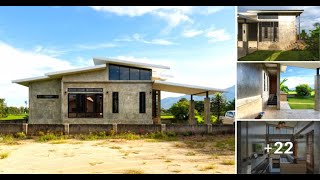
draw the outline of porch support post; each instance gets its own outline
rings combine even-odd
[[[210,100],[208,94],[208,90],[206,93],[206,98],[204,100],[204,120],[206,123],[207,124],[211,124],[211,120],[209,119],[211,119],[210,114]]]
[[[248,41],[249,34],[248,29],[248,24],[245,22],[246,23],[242,24],[242,30],[243,46],[245,54],[246,56],[249,52]]]
[[[280,70],[281,66],[282,65],[278,64],[277,69],[277,78],[276,76],[277,80],[277,93],[276,91],[277,99],[277,109],[280,110]]]
[[[298,22],[299,20],[298,25],[298,40],[301,40],[300,35],[300,14],[299,17]]]
[[[158,97],[157,102],[158,100],[157,105],[158,103],[157,110],[158,114],[157,115],[157,124],[161,124],[161,92],[159,89],[158,93]]]
[[[195,104],[193,99],[193,95],[191,95],[190,103],[189,110],[189,124],[192,125],[196,124],[195,119],[194,108],[195,110]]]
[[[320,79],[319,68],[317,68],[317,74],[315,76],[315,81],[314,85],[315,93],[315,104],[314,108],[316,111],[320,111]]]

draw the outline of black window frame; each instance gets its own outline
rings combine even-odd
[[[139,113],[146,113],[146,92],[139,92]]]
[[[103,103],[103,93],[96,93],[92,92],[90,93],[68,93],[68,118],[103,118],[103,108],[104,110]],[[101,103],[101,111],[97,111],[98,104],[94,104],[93,107],[93,112],[86,112],[87,106],[86,100],[85,100],[87,96],[91,96],[94,95],[94,102],[97,103]],[[70,111],[70,96],[74,95],[73,96],[75,95],[76,103],[76,112]],[[98,97],[100,97],[101,95],[101,102],[97,101]],[[76,114],[76,116],[75,117],[71,117],[70,114]],[[81,114],[83,115],[80,115]]]
[[[119,92],[112,92],[112,113],[119,113]]]
[[[109,80],[125,80],[129,81],[134,80],[152,80],[152,69],[142,68],[134,67],[130,66],[126,66],[113,64],[109,64],[109,70],[108,74],[109,76]],[[121,79],[121,75],[120,77],[121,72],[121,68],[129,68],[129,79]],[[118,69],[118,74],[114,74],[116,75],[111,76],[111,70],[110,72],[111,67],[110,69],[111,66],[119,68]],[[134,70],[132,69],[138,70],[138,78],[132,79],[131,70]],[[149,72],[149,79],[141,78],[145,76],[140,75],[145,71]],[[110,77],[115,77],[113,78]]]

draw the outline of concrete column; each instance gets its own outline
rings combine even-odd
[[[159,89],[158,96],[158,100],[157,98],[158,104],[157,110],[158,112],[157,116],[157,120],[158,122],[156,123],[161,124],[161,92]]]
[[[22,125],[23,129],[23,131],[25,134],[26,136],[28,133],[28,124],[27,123],[23,123]]]
[[[112,130],[114,131],[114,134],[117,134],[117,124],[115,123],[112,124],[113,126]]]
[[[278,63],[277,70],[277,78],[276,76],[277,80],[277,95],[276,93],[277,97],[277,109],[280,110],[280,69],[281,65],[279,64]]]
[[[195,119],[194,108],[195,110],[195,104],[193,99],[190,100],[189,113],[189,124],[192,125],[196,124]]]
[[[242,23],[242,34],[243,46],[245,54],[246,56],[249,52],[248,41],[249,34],[248,31],[249,27],[248,29],[248,24],[244,23],[243,25]]]
[[[161,131],[162,133],[166,132],[166,124],[161,124]]]
[[[69,124],[68,123],[64,123],[64,133],[65,135],[69,135]]]
[[[204,100],[204,120],[206,124],[211,124],[210,115],[210,98],[208,97],[207,96]]]
[[[207,132],[208,134],[212,134],[213,132],[212,124],[207,124]]]
[[[320,111],[320,76],[318,73],[315,77],[314,90],[315,88],[315,105],[314,109],[317,111]]]

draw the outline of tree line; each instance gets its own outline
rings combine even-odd
[[[8,107],[5,102],[5,99],[1,99],[0,97],[0,118],[4,118],[8,116],[9,114],[16,115],[28,113],[28,108],[22,106],[20,107],[16,107],[10,106]]]

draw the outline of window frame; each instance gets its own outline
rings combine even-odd
[[[139,113],[146,113],[146,92],[139,92]]]
[[[112,113],[115,113],[113,114],[118,113],[119,113],[119,92],[112,92]],[[117,103],[116,104],[115,106],[115,99]],[[116,97],[115,95],[116,93]],[[116,107],[118,108],[115,108]]]
[[[141,81],[146,80],[152,80],[152,69],[142,68],[135,67],[129,66],[119,65],[113,64],[109,64],[108,72],[109,80],[114,81],[124,80],[127,81],[136,81],[134,80],[138,81],[143,80]],[[121,68],[128,68],[129,70],[129,79],[121,79]],[[111,73],[110,68],[111,70],[110,66],[118,67],[119,71],[118,69],[118,74],[114,75],[115,78],[117,75],[117,78],[113,79],[111,79]],[[141,79],[141,72],[143,71],[148,71],[150,76],[150,79]],[[138,76],[138,79],[132,79],[131,70],[135,69],[139,71],[137,72],[136,72]]]
[[[81,93],[71,92],[73,93],[68,93],[68,118],[103,118],[104,116],[103,109],[104,111],[103,98],[103,93],[90,92],[88,93]],[[98,103],[97,98],[97,96],[101,96],[101,112],[95,112],[97,109],[98,105],[96,104],[94,104],[93,112],[86,112],[87,107],[86,98],[89,95],[94,95],[96,102],[94,103]],[[70,95],[75,95],[76,111],[77,112],[74,112],[70,111]],[[79,99],[79,95],[83,95],[82,96],[84,97],[84,101],[80,103],[82,104],[83,102],[83,106],[78,106],[79,104],[78,99],[83,100],[81,97]],[[75,117],[70,117],[71,112],[72,113],[75,114]],[[79,117],[79,114],[84,114],[84,117]],[[91,114],[91,116],[87,116],[87,114]],[[99,114],[99,116],[95,116],[95,114]],[[81,109],[83,110],[80,110]]]

